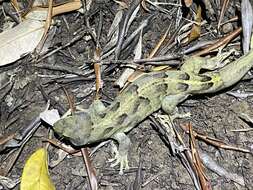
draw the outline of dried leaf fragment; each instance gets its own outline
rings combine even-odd
[[[24,21],[15,27],[13,28],[0,33],[0,58],[1,56],[0,62],[0,66],[2,66],[13,62],[19,59],[24,55],[33,51],[40,41],[44,33],[44,26],[45,22],[43,21],[31,20],[30,19]]]

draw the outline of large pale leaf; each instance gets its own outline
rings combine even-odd
[[[13,62],[19,59],[24,55],[33,51],[36,47],[42,38],[44,33],[44,28],[45,22],[43,21],[34,20],[30,19],[27,19],[13,28],[0,33],[0,66],[2,66]]]
[[[47,157],[47,153],[45,149],[41,148],[31,155],[31,156],[27,161],[23,170],[22,176],[21,179],[21,190],[55,190],[55,188],[49,176],[48,169]]]

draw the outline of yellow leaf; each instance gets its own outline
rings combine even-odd
[[[55,190],[55,188],[50,178],[48,170],[47,155],[47,151],[43,148],[41,148],[31,155],[31,156],[27,161],[24,167],[21,179],[21,186],[20,190]]]

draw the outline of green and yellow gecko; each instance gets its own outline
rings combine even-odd
[[[81,146],[109,139],[114,139],[119,143],[118,152],[115,157],[116,161],[115,165],[120,163],[120,171],[128,167],[127,157],[130,143],[130,139],[125,134],[148,116],[161,108],[168,114],[172,114],[175,107],[189,96],[196,94],[213,93],[219,91],[237,83],[249,70],[253,65],[253,49],[248,54],[218,70],[214,71],[208,71],[200,74],[201,69],[213,70],[216,66],[217,58],[208,59],[199,57],[194,57],[188,58],[179,70],[170,70],[144,74],[132,83],[119,95],[118,95],[110,106],[106,107],[100,101],[96,101],[91,105],[87,111],[61,119],[54,124],[54,130],[60,135],[67,138],[70,142],[77,146]]]

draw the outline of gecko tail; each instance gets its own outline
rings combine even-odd
[[[238,82],[242,78],[243,78],[246,73],[253,67],[253,51],[252,49],[249,53],[234,61],[223,68],[219,71],[220,77],[224,84],[223,85],[224,88],[231,86]]]

